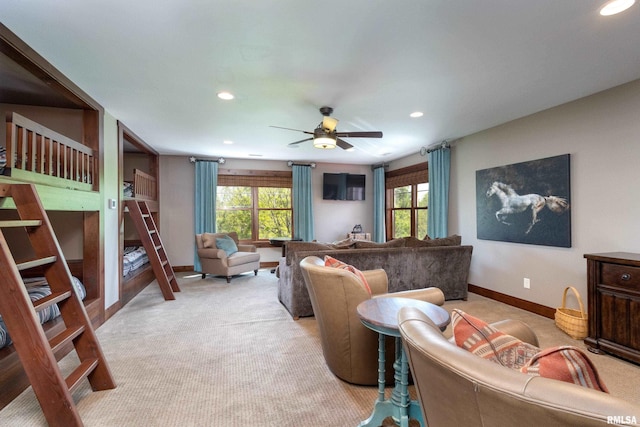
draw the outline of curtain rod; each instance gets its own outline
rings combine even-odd
[[[192,155],[189,159],[190,164],[191,163],[195,163],[198,161],[209,161],[216,162],[220,164],[223,164],[227,161],[222,157],[216,159],[214,158],[207,159],[201,158],[197,158],[193,156]]]
[[[383,167],[384,169],[388,169],[390,165],[387,163],[380,163],[372,165],[371,164],[371,169],[372,171],[378,168]]]
[[[460,138],[452,140],[445,139],[439,143],[433,144],[427,147],[422,147],[419,152],[420,156],[424,156],[432,152],[442,149],[448,149],[451,147],[451,143],[458,141]]]
[[[315,162],[307,163],[299,163],[292,161],[288,161],[287,164],[288,167],[292,167],[293,165],[302,166],[311,166],[309,167],[314,168],[316,167],[316,163]]]

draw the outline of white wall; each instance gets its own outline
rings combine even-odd
[[[361,224],[364,231],[372,231],[373,218],[372,207],[372,174],[370,166],[318,163],[312,174],[314,193],[314,224],[316,241],[332,241],[342,239],[352,230],[355,224]],[[188,157],[172,156],[160,156],[160,226],[163,242],[167,248],[167,255],[174,266],[192,266],[194,253],[194,165],[188,162]],[[322,201],[322,176],[324,172],[341,172],[366,174],[366,188],[365,201]],[[246,160],[229,159],[220,168],[250,170],[292,170],[282,161]],[[281,253],[281,248],[260,248],[261,262],[278,261]]]
[[[347,238],[347,233],[351,232],[356,224],[360,224],[364,232],[373,232],[373,175],[370,166],[318,163],[312,174],[314,198],[313,202],[314,210],[314,223],[315,239],[321,242],[330,242]],[[323,182],[323,173],[342,173],[365,174],[366,178],[365,189],[365,201],[350,201],[322,200]]]
[[[104,174],[103,189],[102,193],[103,199],[105,251],[104,258],[105,282],[105,308],[109,307],[119,300],[119,242],[118,209],[109,209],[108,203],[109,199],[118,200],[119,187],[118,166],[118,137],[117,120],[105,111],[104,120],[104,165],[103,170]]]
[[[616,251],[640,252],[639,236],[640,232],[640,199],[636,186],[640,179],[638,164],[640,157],[640,80],[551,109],[466,137],[452,148],[450,233],[462,234],[463,242],[474,246],[469,283],[551,307],[560,306],[564,286],[572,285],[578,289],[586,305],[587,299],[585,254]],[[475,174],[477,170],[558,155],[570,153],[572,248],[559,248],[482,240],[476,238]],[[523,277],[531,278],[531,290],[526,290],[523,286]]]

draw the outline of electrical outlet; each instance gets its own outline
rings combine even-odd
[[[528,278],[524,278],[524,288],[526,289],[530,289],[530,279]]]

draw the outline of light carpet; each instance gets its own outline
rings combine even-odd
[[[117,384],[117,389],[92,393],[87,382],[74,394],[79,412],[86,426],[231,426],[246,427],[355,426],[369,416],[377,395],[376,388],[350,385],[333,376],[324,363],[315,318],[304,318],[294,321],[277,299],[277,278],[267,270],[260,270],[257,278],[250,274],[235,277],[228,285],[224,278],[201,279],[199,274],[179,273],[181,290],[175,301],[164,301],[155,281],[96,331]],[[556,329],[551,320],[472,294],[468,301],[450,301],[445,304],[446,309],[459,308],[488,321],[517,318],[527,322],[538,332],[542,346],[565,344],[584,346]],[[604,379],[612,394],[640,404],[639,367],[609,356],[590,355]],[[28,389],[0,412],[0,426],[47,426],[33,391]],[[60,363],[66,373],[76,365],[75,355],[71,354]]]

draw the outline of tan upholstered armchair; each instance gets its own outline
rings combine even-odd
[[[324,266],[324,261],[317,257],[311,256],[303,259],[300,264],[320,332],[322,349],[327,365],[334,375],[350,383],[364,385],[378,385],[378,334],[364,326],[359,319],[356,309],[359,303],[369,298],[392,297],[414,298],[440,305],[444,304],[444,295],[439,288],[428,288],[387,294],[388,282],[386,273],[383,269],[362,271],[371,290],[371,295],[356,275],[349,271]],[[386,370],[388,383],[393,383],[393,357],[388,357]],[[395,354],[395,339],[386,339],[386,354],[391,355]]]
[[[196,234],[195,239],[197,247],[197,253],[201,263],[201,271],[203,280],[208,274],[224,276],[229,284],[232,276],[253,270],[256,276],[260,265],[260,255],[254,245],[239,244],[237,232],[230,233],[210,233]],[[238,251],[233,251],[234,246]],[[229,242],[230,239],[233,243]]]

